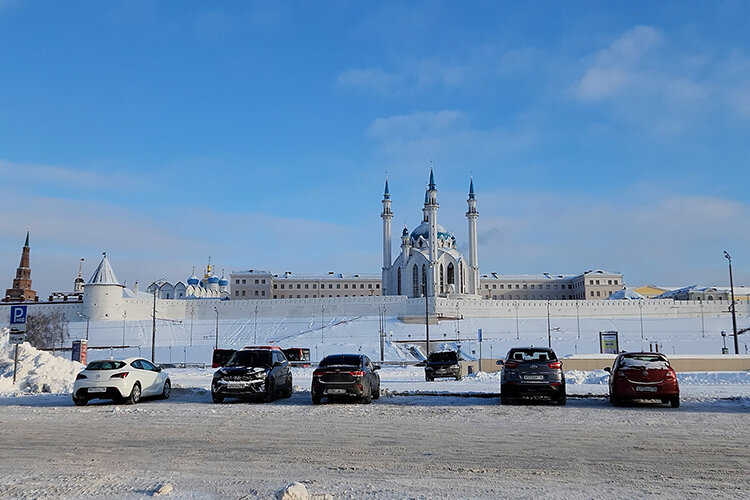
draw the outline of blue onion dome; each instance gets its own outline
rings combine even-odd
[[[218,284],[219,280],[219,279],[216,275],[212,275],[208,277],[207,282],[207,283],[212,284]]]
[[[193,274],[193,275],[189,277],[187,281],[188,285],[194,285],[192,286],[198,285],[200,281],[198,277]]]
[[[417,240],[421,236],[428,241],[429,237],[429,222],[424,222],[412,231],[411,236],[412,240]],[[438,239],[450,239],[451,235],[441,224],[437,224],[437,233]]]
[[[221,277],[218,282],[219,286],[228,286],[229,282],[225,277]]]

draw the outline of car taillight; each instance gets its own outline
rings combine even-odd
[[[665,377],[668,378],[672,379],[676,378],[676,376],[675,372],[671,369],[666,373]]]
[[[87,378],[84,374],[80,373],[79,373],[76,378],[76,380],[84,379],[88,379]]]
[[[365,374],[365,372],[360,370],[361,371],[351,371],[350,374],[355,377],[363,377]]]
[[[313,372],[313,376],[322,376],[324,372],[320,370],[316,370]]]
[[[121,372],[119,373],[114,374],[109,378],[116,378],[125,379],[127,376],[129,372]]]
[[[509,369],[514,369],[518,367],[519,366],[517,362],[510,361],[505,363],[504,368]]]
[[[562,363],[560,361],[556,361],[554,362],[548,363],[548,367],[552,369],[559,369],[562,367]]]

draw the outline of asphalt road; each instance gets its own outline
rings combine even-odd
[[[746,401],[685,402],[679,410],[656,406],[613,408],[603,399],[571,399],[566,407],[547,405],[500,406],[496,399],[413,396],[384,397],[370,405],[346,404],[311,406],[306,391],[271,404],[211,404],[207,391],[177,389],[170,401],[147,401],[135,406],[104,404],[74,407],[64,395],[0,398],[0,496],[22,498],[149,498],[164,482],[175,486],[171,498],[266,498],[291,481],[305,482],[310,492],[341,498],[478,498],[521,497],[613,498],[655,496],[666,498],[745,497],[750,489],[750,436]]]

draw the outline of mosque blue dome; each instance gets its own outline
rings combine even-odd
[[[425,240],[429,240],[429,222],[424,222],[413,230],[411,234],[411,238],[416,241],[421,235]],[[437,233],[438,239],[450,239],[451,237],[450,233],[441,225],[437,223]]]

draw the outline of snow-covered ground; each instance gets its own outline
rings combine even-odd
[[[383,396],[371,405],[341,404],[311,405],[309,389],[313,368],[294,368],[294,395],[270,404],[243,403],[212,405],[208,388],[213,371],[209,368],[168,369],[175,388],[169,401],[150,400],[133,407],[97,401],[84,408],[73,406],[69,392],[80,365],[36,350],[26,344],[19,349],[19,383],[13,387],[11,349],[0,339],[0,498],[141,498],[168,494],[173,498],[268,498],[292,481],[301,481],[314,498],[495,498],[499,497],[612,498],[656,496],[663,498],[745,497],[750,487],[750,435],[744,431],[750,410],[750,372],[679,373],[684,404],[678,410],[651,403],[616,409],[608,403],[606,371],[567,372],[569,401],[566,407],[545,404],[501,406],[497,398],[499,373],[471,375],[460,380],[425,381],[421,367],[385,365],[381,371]]]

